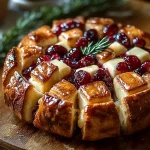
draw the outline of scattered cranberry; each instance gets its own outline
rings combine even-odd
[[[64,79],[67,80],[69,82],[73,83],[71,84],[75,84],[74,81],[74,74],[75,72],[72,68],[71,73]]]
[[[56,53],[60,55],[61,56],[62,56],[67,53],[67,49],[60,45],[53,45],[49,47],[48,47],[46,51],[46,55],[50,55],[50,56]]]
[[[133,71],[136,73],[137,73],[142,76],[145,72],[145,69],[143,67],[139,67],[141,68],[137,68],[137,69]]]
[[[79,87],[79,86],[90,83],[92,81],[91,76],[88,72],[81,70],[77,72],[74,74],[74,80],[77,87],[78,89]]]
[[[88,39],[88,41],[97,41],[98,39],[98,34],[96,30],[94,29],[90,29],[84,32],[84,37]]]
[[[83,37],[80,37],[76,43],[77,47],[79,48],[83,48],[88,46],[88,42],[87,38]]]
[[[115,41],[116,35],[109,35],[108,38],[110,42],[114,42]]]
[[[95,63],[95,59],[94,56],[90,55],[86,56],[85,56],[78,62],[80,63],[80,67],[83,67],[93,65]]]
[[[80,49],[78,48],[73,48],[63,57],[66,58],[67,58],[71,60],[78,59],[80,59],[82,57],[82,53]]]
[[[51,57],[51,60],[57,59],[58,60],[62,59],[61,58],[57,53],[55,55],[54,53]]]
[[[120,34],[119,32],[116,36],[116,41],[120,42],[122,44],[126,47],[129,48],[130,46],[130,40],[126,34],[122,32]]]
[[[141,61],[140,60],[137,56],[131,55],[125,57],[125,62],[131,70],[134,70],[141,67]]]
[[[112,24],[105,26],[103,32],[105,37],[106,36],[111,36],[115,35],[118,31],[118,26],[115,24]]]
[[[103,81],[106,77],[107,79],[107,75],[106,70],[105,70],[102,68],[101,68],[97,71],[96,71],[93,77],[93,80],[96,81]]]
[[[64,23],[63,23],[57,26],[55,30],[54,31],[54,32],[58,37],[61,33],[74,28],[78,28],[82,30],[84,30],[84,24],[74,21],[69,21]]]
[[[150,72],[150,61],[146,61],[148,62],[144,62],[142,65],[142,69],[143,67],[145,71]]]
[[[63,61],[65,63],[69,66],[74,69],[76,69],[80,68],[80,66],[79,62],[74,59],[75,60],[67,59],[69,58],[64,58]]]
[[[32,70],[36,67],[36,64],[34,64],[32,65],[26,69],[22,71],[22,75],[28,80],[30,78],[30,74]]]
[[[133,45],[136,46],[143,48],[144,47],[146,43],[145,40],[139,37],[137,37],[133,39],[132,42]]]
[[[37,65],[44,61],[50,61],[50,56],[49,55],[45,55],[40,57],[37,59]]]
[[[123,54],[118,57],[125,59],[124,58],[127,56],[126,53]]]
[[[120,62],[120,64],[119,62],[116,68],[116,69],[119,74],[122,73],[129,72],[130,70],[128,66],[125,62]]]

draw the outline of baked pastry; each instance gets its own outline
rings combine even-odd
[[[47,26],[43,26],[25,36],[17,46],[12,48],[8,53],[5,62],[2,76],[2,80],[5,102],[15,113],[20,119],[33,124],[36,127],[48,132],[69,138],[73,136],[74,130],[77,126],[81,129],[82,139],[92,141],[120,135],[120,130],[124,134],[131,134],[142,130],[150,125],[150,49],[150,35],[133,26],[117,24],[111,19],[107,18],[90,18],[86,20],[80,16],[78,17],[59,20],[54,20],[52,27]]]

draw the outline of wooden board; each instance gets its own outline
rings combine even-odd
[[[90,142],[82,141],[80,135],[80,133],[77,129],[77,133],[76,133],[73,138],[69,139],[59,137],[42,131],[35,128],[31,125],[24,123],[23,123],[15,117],[12,111],[4,104],[4,100],[1,87],[1,79],[0,82],[0,145],[9,149],[17,149],[40,150],[83,150],[87,149],[88,150],[100,150],[98,149],[105,150],[149,150],[150,148],[149,140],[150,138],[150,127],[138,133],[128,136],[123,136],[112,138],[110,138],[98,141]],[[146,5],[145,3],[137,2],[132,2],[130,7],[132,7],[133,8],[125,13],[132,13],[128,15],[120,17],[121,16],[116,16],[111,13],[107,13],[107,15],[112,17],[116,20],[123,23],[127,24],[127,23],[135,25],[146,31],[150,32],[150,5]],[[1,77],[2,68],[1,66],[0,71],[0,75]]]

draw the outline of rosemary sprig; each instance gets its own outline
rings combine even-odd
[[[95,55],[100,52],[101,52],[111,44],[108,38],[109,37],[104,37],[103,39],[94,44],[93,42],[90,42],[87,47],[83,48],[81,48],[82,54],[85,55],[91,55],[89,54],[94,55]]]

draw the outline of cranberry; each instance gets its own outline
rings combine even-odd
[[[80,66],[79,62],[74,59],[75,60],[67,59],[69,58],[64,58],[63,61],[65,63],[69,66],[74,69],[76,69],[80,68]]]
[[[75,84],[74,81],[74,73],[75,73],[73,69],[72,68],[71,73],[64,79],[67,80],[68,82],[72,82],[70,83]]]
[[[42,56],[37,59],[37,65],[44,61],[50,61],[50,56],[46,55]]]
[[[53,45],[49,47],[48,47],[46,51],[46,55],[50,55],[50,56],[56,53],[60,55],[61,56],[62,56],[67,53],[67,49],[60,45]]]
[[[32,65],[26,69],[22,71],[22,75],[28,80],[30,78],[30,74],[32,70],[36,67],[36,64],[34,64]]]
[[[145,40],[139,37],[137,37],[132,40],[132,44],[135,46],[142,47],[143,48],[144,47],[146,43]]]
[[[131,55],[125,57],[125,62],[131,70],[136,70],[134,69],[140,68],[141,64],[141,61],[140,60],[137,56]]]
[[[71,60],[76,59],[80,59],[82,55],[82,53],[80,49],[78,48],[74,48],[70,50],[64,57],[65,58],[69,58]]]
[[[138,69],[134,70],[134,72],[140,74],[138,75],[143,75],[145,73],[145,69],[143,67],[139,67],[141,68],[136,68]]]
[[[143,67],[145,71],[150,72],[150,61],[146,61],[148,62],[144,62],[142,65],[142,69]]]
[[[123,55],[122,53],[119,57],[124,59],[127,55],[125,52]]]
[[[96,71],[93,77],[93,80],[96,81],[103,81],[106,77],[107,79],[107,75],[106,70],[105,70],[102,68],[101,68],[97,71]]]
[[[77,72],[74,74],[74,80],[77,87],[78,89],[79,87],[79,86],[90,83],[92,81],[91,76],[88,72],[81,70]]]
[[[120,75],[120,73],[124,73],[130,71],[129,67],[128,66],[125,62],[122,62],[118,63],[118,64],[116,68],[117,71]]]
[[[84,37],[88,39],[88,41],[97,41],[98,39],[98,34],[96,30],[94,29],[90,29],[84,32]]]
[[[116,41],[120,42],[122,44],[126,47],[129,48],[130,46],[130,40],[126,34],[122,32],[120,34],[119,32],[116,36]]]
[[[116,35],[109,35],[108,38],[110,42],[114,42],[115,41]]]
[[[88,46],[88,42],[87,38],[83,37],[80,37],[76,43],[77,47],[79,48],[83,48]]]
[[[51,60],[57,59],[58,60],[62,59],[61,58],[57,53],[55,55],[54,53],[51,57]]]
[[[112,24],[105,26],[103,32],[105,37],[106,36],[111,36],[115,35],[118,31],[118,26],[115,24]]]
[[[80,67],[83,67],[93,65],[95,63],[95,59],[94,56],[90,55],[86,56],[85,56],[78,62],[80,63]]]
[[[78,28],[82,30],[84,30],[84,24],[74,21],[67,21],[69,22],[65,22],[57,26],[55,30],[54,31],[54,32],[58,37],[61,33],[74,28]]]

